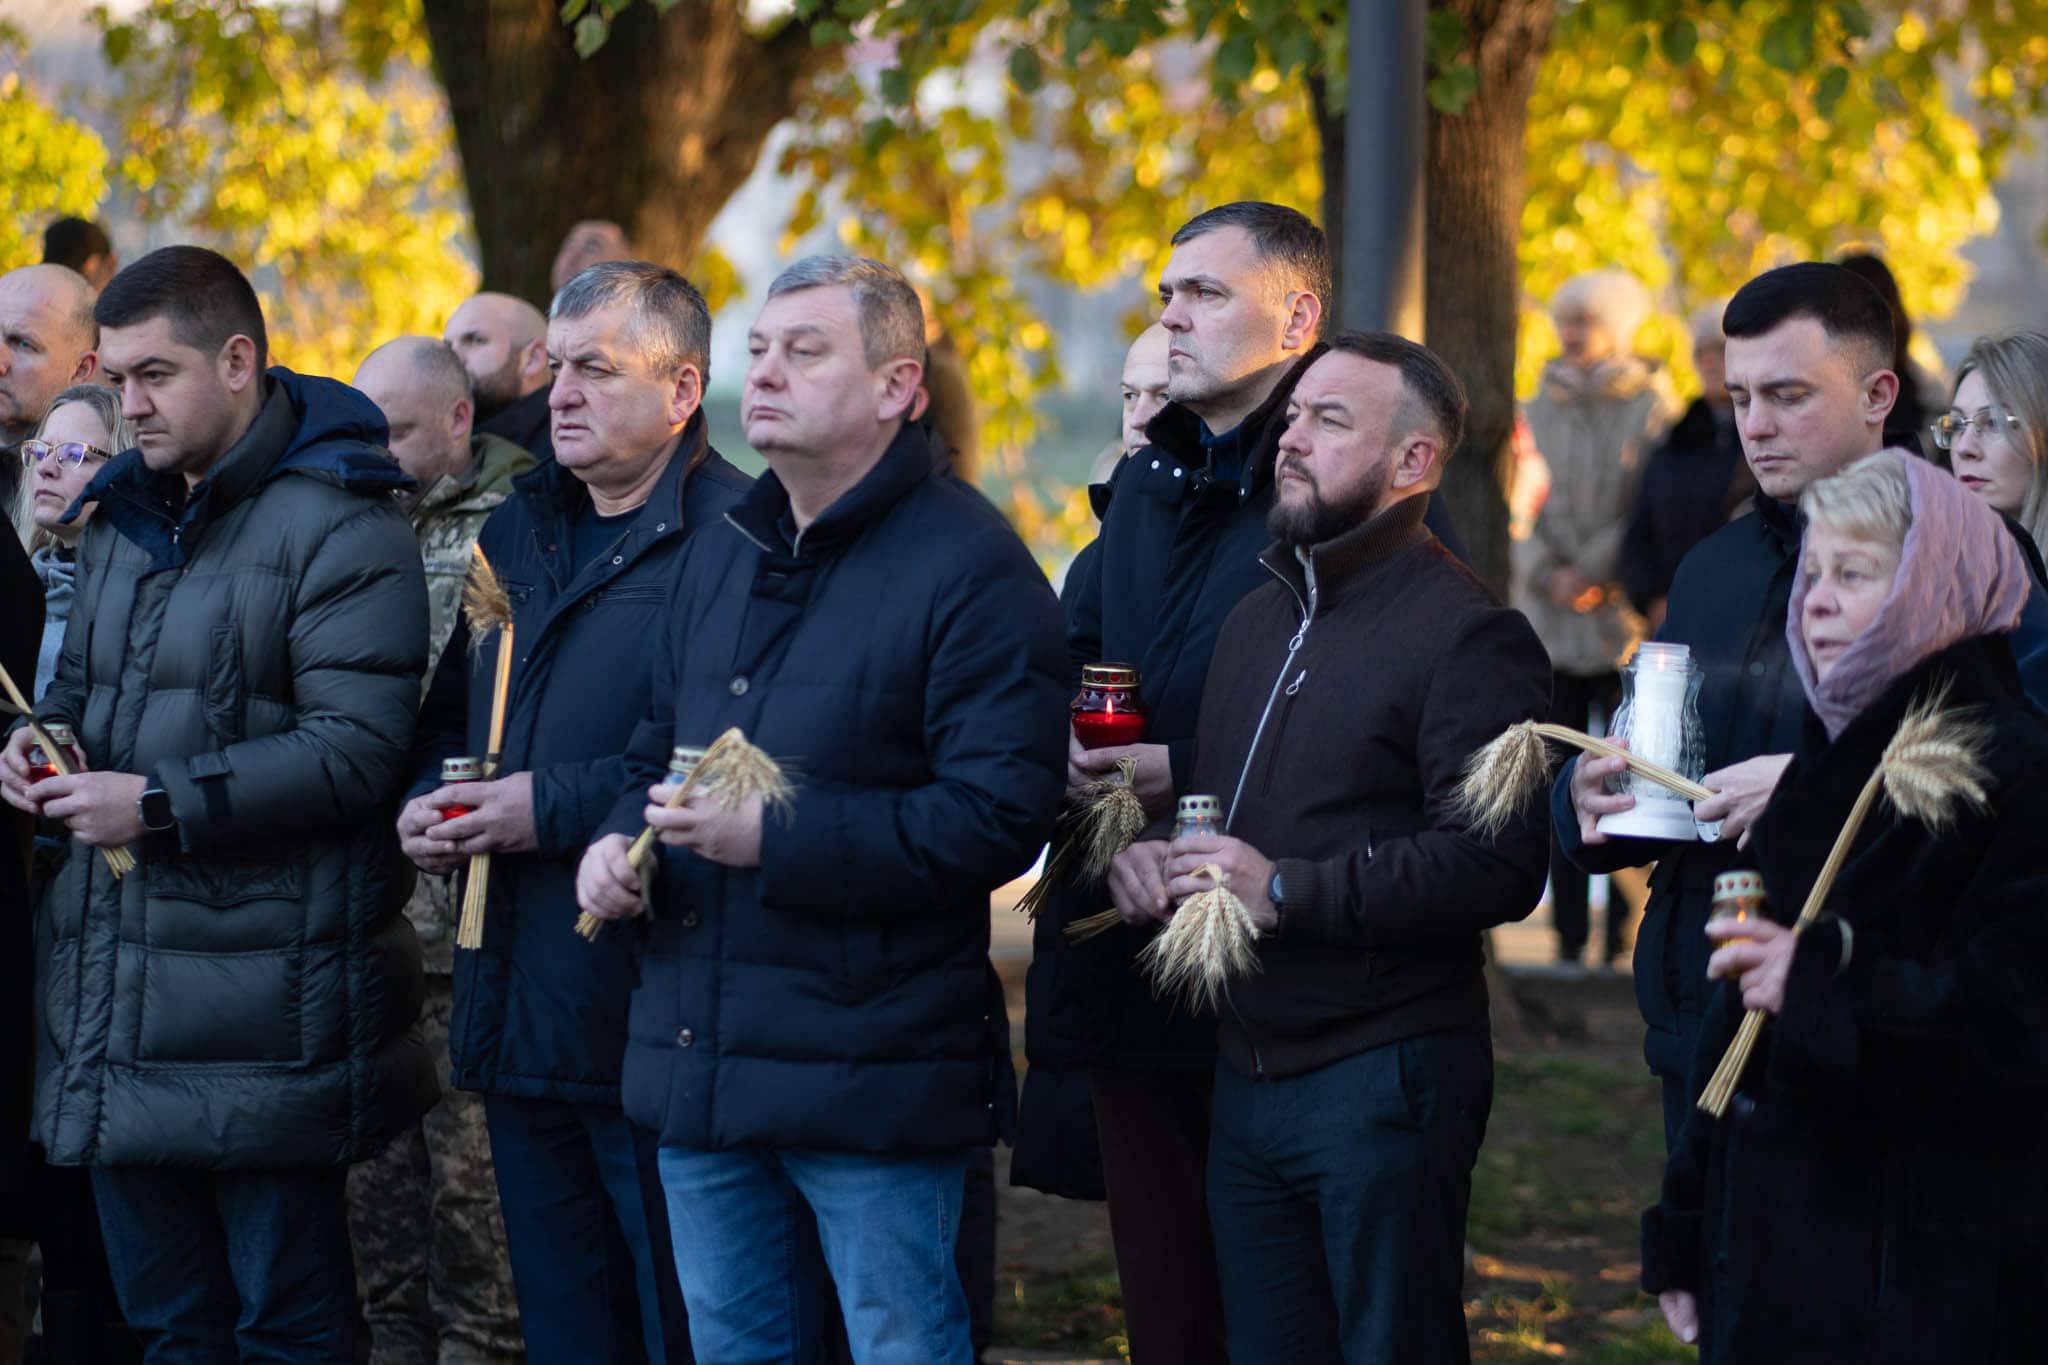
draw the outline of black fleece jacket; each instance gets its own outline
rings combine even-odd
[[[1516,722],[1545,717],[1549,702],[1549,659],[1523,615],[1504,607],[1422,525],[1425,498],[1413,496],[1301,556],[1275,545],[1260,558],[1275,580],[1245,596],[1222,627],[1203,697],[1189,791],[1217,794],[1225,804],[1229,832],[1277,862],[1285,893],[1281,925],[1259,944],[1260,970],[1233,984],[1221,1018],[1220,1043],[1231,1063],[1248,1075],[1290,1076],[1404,1037],[1486,1023],[1480,931],[1527,915],[1541,895],[1548,833],[1540,810],[1523,815],[1493,840],[1477,836],[1451,814],[1452,794],[1469,755]]]

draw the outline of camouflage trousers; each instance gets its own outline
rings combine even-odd
[[[351,1169],[348,1185],[350,1227],[370,1342],[369,1365],[497,1365],[526,1359],[480,1095],[450,1089],[415,1129],[400,1135],[375,1157]],[[441,1076],[447,1077],[452,984],[448,976],[430,975],[421,1026]]]

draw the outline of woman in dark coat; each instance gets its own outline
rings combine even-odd
[[[1801,502],[1808,521],[1788,625],[1793,657],[1812,707],[1807,740],[1782,778],[1750,846],[1775,920],[1718,933],[1710,973],[1726,979],[1710,1009],[1693,1066],[1696,1091],[1716,1067],[1747,1007],[1771,1016],[1724,1119],[1696,1110],[1668,1165],[1662,1202],[1644,1217],[1644,1280],[1681,1338],[1700,1341],[1702,1362],[2000,1362],[2037,1359],[2048,1310],[2048,1232],[2043,1219],[2048,1164],[2048,841],[2048,721],[2023,698],[2006,640],[2028,592],[2028,568],[1994,512],[1935,467],[1889,450],[1809,487]],[[1988,803],[1937,832],[1881,802],[1864,825],[1817,922],[1796,937],[1789,929],[1856,797],[1909,708],[1933,696],[1981,728]]]

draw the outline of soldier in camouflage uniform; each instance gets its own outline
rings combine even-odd
[[[350,1219],[374,1365],[480,1365],[525,1359],[481,1099],[472,1093],[445,1088],[440,1102],[419,1125],[349,1175]],[[424,337],[402,337],[381,347],[365,360],[354,381],[387,415],[392,455],[421,485],[409,510],[424,558],[429,594],[432,659],[438,660],[453,631],[476,537],[488,515],[508,497],[514,476],[534,466],[534,456],[503,437],[472,433],[469,376],[447,343]],[[441,1077],[448,1077],[453,940],[460,907],[453,877],[422,876],[407,910],[424,950],[429,987],[421,1024]]]

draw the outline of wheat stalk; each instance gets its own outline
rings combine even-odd
[[[1453,798],[1455,815],[1483,837],[1495,837],[1550,777],[1551,761],[1544,739],[1562,742],[1599,757],[1622,759],[1631,771],[1691,801],[1706,800],[1716,793],[1701,784],[1626,749],[1567,726],[1529,720],[1513,726],[1469,757]]]
[[[1081,879],[1090,884],[1106,877],[1115,859],[1141,835],[1147,822],[1144,807],[1134,791],[1136,760],[1128,757],[1116,760],[1116,771],[1079,786],[1073,792],[1068,813],[1055,835],[1040,877],[1019,900],[1015,908],[1034,921],[1042,911],[1053,889],[1068,879],[1078,862]]]
[[[509,595],[479,546],[473,545],[473,567],[464,588],[463,609],[471,631],[471,647],[474,651],[485,634],[495,630],[499,635],[493,689],[488,745],[483,761],[483,780],[495,778],[502,763],[502,743],[514,649],[514,625]],[[481,947],[490,873],[490,853],[473,854],[469,862],[456,938],[458,948],[473,949]]]
[[[1076,919],[1065,926],[1063,931],[1070,944],[1077,944],[1089,941],[1112,929],[1122,922],[1121,912],[1111,909]]]
[[[700,793],[710,797],[721,809],[731,810],[756,797],[763,802],[764,811],[786,808],[794,797],[794,787],[782,767],[770,756],[747,740],[739,727],[731,727],[713,741],[686,780],[670,789],[663,805],[671,810],[680,806],[691,796]],[[654,829],[646,826],[636,837],[628,849],[628,860],[641,877],[644,889],[653,873]],[[580,914],[575,926],[577,934],[593,942],[607,922],[587,913]]]
[[[72,775],[74,771],[64,750],[55,743],[36,719],[26,699],[4,666],[0,666],[0,683],[12,708],[25,717],[35,739],[61,775]],[[101,855],[112,875],[118,880],[136,867],[135,856],[124,846],[101,847]]]
[[[1816,920],[1864,823],[1882,794],[1904,816],[1939,834],[1953,822],[1960,806],[1979,811],[1988,809],[1990,776],[1981,754],[1992,738],[1989,728],[1960,714],[1944,711],[1949,688],[1945,685],[1910,708],[1857,797],[1791,929],[1796,936]],[[1753,1008],[1746,1016],[1698,1101],[1698,1108],[1717,1118],[1724,1116],[1759,1039],[1767,1013]]]
[[[1163,996],[1182,996],[1191,1005],[1214,1012],[1219,1007],[1229,980],[1258,969],[1255,942],[1261,934],[1243,903],[1228,887],[1228,880],[1219,866],[1210,862],[1196,869],[1194,876],[1210,878],[1213,888],[1185,898],[1162,932],[1141,951],[1140,958],[1156,988]]]

